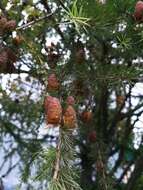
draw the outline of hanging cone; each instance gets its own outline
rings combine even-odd
[[[143,2],[142,1],[138,1],[136,4],[135,8],[134,17],[136,21],[141,22],[143,21]]]
[[[66,102],[68,105],[74,105],[75,104],[75,100],[73,96],[68,96]]]
[[[77,123],[76,113],[74,108],[70,105],[66,108],[64,115],[63,116],[63,122],[65,127],[70,128],[75,128]]]
[[[4,50],[0,53],[0,73],[1,73],[5,72],[7,68],[8,56],[7,52]]]
[[[81,118],[83,122],[88,123],[93,119],[93,113],[90,111],[86,111],[88,110],[84,111],[83,111],[81,115]]]
[[[18,35],[14,38],[13,39],[12,41],[15,46],[17,46],[21,45],[21,44],[23,41],[23,37]]]
[[[57,125],[60,124],[61,121],[62,109],[59,99],[58,99],[54,97],[49,96],[45,99],[45,103],[44,107],[45,105],[46,119],[46,123],[49,124]]]
[[[16,29],[16,21],[15,20],[11,20],[7,22],[6,23],[4,26],[4,30],[7,32],[11,32]]]
[[[0,35],[3,35],[5,24],[7,23],[7,19],[5,17],[1,17],[0,20]]]
[[[51,74],[48,78],[48,90],[55,91],[53,90],[58,90],[60,85],[59,84],[58,80],[55,74]]]
[[[9,61],[13,63],[17,61],[18,60],[18,56],[16,55],[16,51],[15,53],[11,48],[5,48],[5,49],[7,52]]]

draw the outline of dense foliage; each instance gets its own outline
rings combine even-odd
[[[1,14],[0,23],[0,139],[2,160],[0,167],[1,177],[6,178],[17,167],[20,172],[19,183],[17,189],[79,190],[143,190],[143,184],[143,140],[142,127],[139,123],[143,112],[143,97],[142,92],[134,93],[136,87],[142,83],[143,77],[142,59],[143,55],[143,17],[143,2],[135,0],[17,0],[0,0],[0,7]],[[49,107],[45,114],[45,98],[49,95],[55,97],[54,101],[59,103],[54,105],[58,112]],[[53,115],[48,116],[51,112],[60,116],[55,119]],[[49,126],[49,121],[56,125]],[[65,112],[62,117],[62,107]]]

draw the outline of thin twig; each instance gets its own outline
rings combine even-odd
[[[67,11],[69,11],[69,9],[65,6],[63,1],[62,0],[58,0],[58,2],[62,7],[64,9]]]
[[[36,24],[36,23],[41,21],[52,16],[54,13],[51,13],[47,15],[34,20],[23,25],[16,28],[16,30],[20,30],[28,27],[34,24]]]

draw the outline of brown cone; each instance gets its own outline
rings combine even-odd
[[[17,35],[15,38],[14,37],[12,41],[15,46],[18,46],[22,43],[23,39],[21,36]]]
[[[0,73],[2,73],[6,71],[8,59],[8,55],[6,51],[2,51],[0,54]]]
[[[17,56],[15,52],[11,49],[10,48],[6,48],[6,49],[8,56],[9,61],[13,63],[17,61]]]
[[[81,118],[83,122],[88,123],[92,120],[93,116],[93,113],[90,111],[84,111],[81,116]]]
[[[68,96],[66,102],[68,105],[74,105],[75,104],[75,100],[73,96]]]
[[[62,109],[59,99],[58,99],[54,97],[48,96],[47,98],[46,96],[45,103],[44,107],[45,105],[46,119],[46,123],[49,124],[57,125],[60,124],[61,121]]]
[[[51,91],[58,90],[60,85],[59,84],[58,80],[55,74],[51,74],[50,76],[49,74],[48,81],[48,90],[53,90]]]
[[[65,112],[63,116],[63,122],[65,127],[70,128],[71,128],[71,129],[76,127],[77,121],[75,109],[70,105],[66,108]]]
[[[5,24],[7,23],[7,19],[5,17],[1,17],[0,22],[0,35],[2,35],[4,31]]]
[[[9,21],[5,24],[4,29],[6,32],[9,31],[7,32],[12,31],[16,29],[16,21],[15,20],[11,20]]]

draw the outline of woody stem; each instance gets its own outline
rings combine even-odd
[[[56,158],[54,170],[53,179],[56,180],[57,180],[60,169],[60,165],[61,151],[61,132],[59,135],[59,138],[57,146]]]

